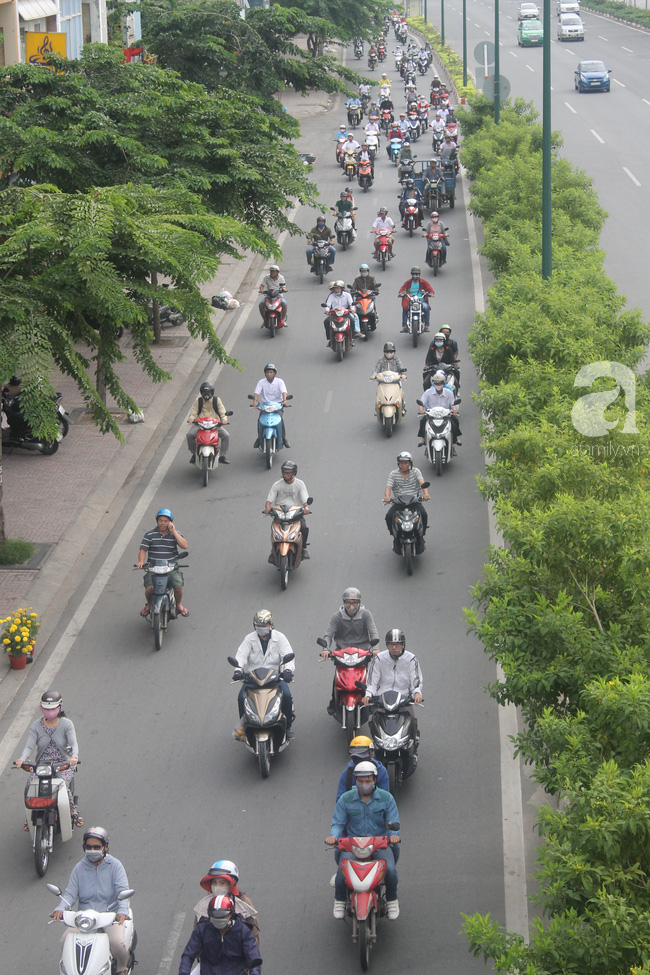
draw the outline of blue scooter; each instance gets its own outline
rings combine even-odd
[[[265,456],[267,469],[271,469],[275,452],[283,448],[282,435],[282,423],[284,404],[279,402],[259,402],[257,408],[259,412],[258,421],[258,431],[259,449]],[[292,394],[288,394],[287,400],[293,399]],[[248,398],[252,400],[254,396],[249,393]]]
[[[389,158],[392,163],[397,164],[399,157],[399,153],[403,145],[403,140],[400,138],[391,138],[389,145]]]

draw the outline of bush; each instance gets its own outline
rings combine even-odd
[[[0,546],[0,565],[19,565],[29,561],[34,553],[34,546],[32,543],[15,539],[6,539],[4,546]]]

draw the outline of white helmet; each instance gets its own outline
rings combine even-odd
[[[434,385],[443,385],[446,381],[446,376],[444,372],[439,369],[434,375],[432,381]]]
[[[357,764],[353,770],[353,777],[372,775],[377,780],[377,768],[372,761],[362,761]]]

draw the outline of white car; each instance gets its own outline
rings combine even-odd
[[[571,40],[584,41],[585,32],[583,23],[579,15],[574,13],[561,14],[558,22],[557,37],[558,41],[567,41]]]
[[[557,16],[559,20],[563,14],[580,14],[580,6],[578,0],[560,0],[557,4]]]
[[[519,21],[527,19],[535,19],[539,20],[539,10],[536,4],[531,2],[525,2],[520,5],[518,16]]]

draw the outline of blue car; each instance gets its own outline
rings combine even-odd
[[[612,69],[607,69],[602,61],[592,60],[579,62],[574,73],[574,88],[580,92],[591,91],[602,91],[609,92],[611,85],[610,75]]]

